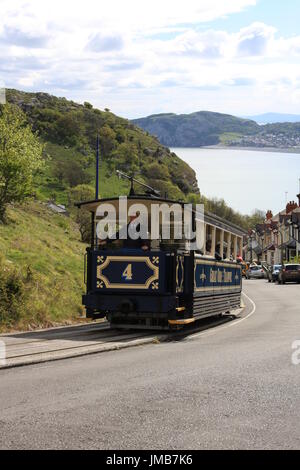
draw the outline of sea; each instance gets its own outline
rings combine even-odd
[[[270,209],[275,214],[284,209],[286,201],[297,200],[296,196],[300,191],[300,154],[292,153],[283,153],[275,151],[211,148],[171,148],[175,153],[195,170],[200,190],[202,194],[210,198],[222,198],[229,206],[243,214],[251,214],[256,208],[265,211]]]

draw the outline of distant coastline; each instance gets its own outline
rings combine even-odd
[[[242,149],[251,151],[276,152],[292,153],[296,154],[300,154],[300,122],[290,122],[259,125],[254,121],[237,118],[235,116],[212,112],[202,111],[186,115],[166,114],[153,115],[131,121],[148,133],[157,137],[161,144],[169,147],[180,148],[208,148],[219,149],[231,148]]]
[[[216,145],[208,146],[201,147],[199,148],[206,149],[212,149],[233,150],[240,150],[253,151],[257,152],[259,151],[264,152],[268,152],[285,153],[300,154],[300,147],[299,149],[291,148],[287,148],[265,147],[254,147],[232,146],[228,146],[220,144]]]

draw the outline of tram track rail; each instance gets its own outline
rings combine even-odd
[[[112,351],[154,343],[159,343],[167,341],[183,341],[193,335],[213,329],[230,322],[239,321],[235,318],[237,313],[242,314],[242,309],[234,315],[226,315],[221,318],[211,317],[198,321],[182,330],[173,332],[146,330],[123,330],[111,329],[107,322],[80,325],[76,326],[60,327],[30,332],[2,334],[0,340],[5,344],[6,352],[6,359],[0,363],[0,370],[66,359],[105,352]]]
[[[6,345],[6,359],[0,365],[0,370],[51,361],[115,350],[146,344],[157,341],[159,335],[150,332],[133,330],[129,332],[123,332],[113,329],[107,324],[98,324],[88,325],[88,328],[81,326],[72,328],[72,330],[61,328],[57,330],[43,330],[36,332],[1,335],[0,340]]]

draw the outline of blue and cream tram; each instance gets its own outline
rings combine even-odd
[[[219,315],[240,308],[242,283],[241,265],[235,260],[242,254],[242,242],[244,233],[241,229],[210,213],[205,213],[203,223],[204,240],[202,250],[191,250],[189,244],[185,239],[175,240],[173,236],[175,222],[171,220],[170,238],[166,240],[161,237],[163,222],[159,222],[160,237],[135,244],[119,239],[104,241],[97,237],[98,207],[102,204],[109,204],[114,207],[117,220],[119,216],[119,198],[82,202],[78,206],[92,213],[92,244],[87,250],[85,267],[86,293],[83,298],[88,318],[96,319],[106,317],[113,327],[167,329],[178,328],[205,317]],[[141,204],[147,207],[162,204],[172,206],[174,201],[148,196],[130,196],[127,200],[128,210],[132,205]],[[192,214],[194,227],[197,214],[193,209]],[[123,224],[127,227],[130,223],[130,217],[125,222],[123,217]],[[117,222],[119,234],[121,224]]]

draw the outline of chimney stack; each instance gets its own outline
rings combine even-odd
[[[268,210],[266,214],[266,219],[267,221],[272,220],[273,216],[273,214],[271,210]]]
[[[297,203],[293,201],[290,201],[286,206],[286,214],[289,214],[290,213],[298,207]]]

